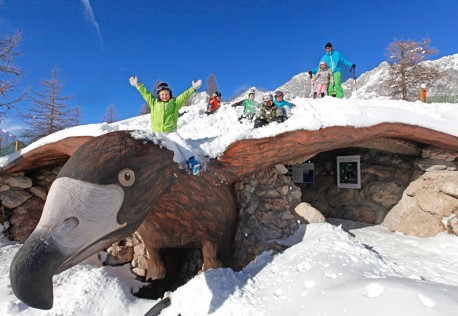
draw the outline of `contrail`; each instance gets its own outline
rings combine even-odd
[[[100,29],[99,25],[96,20],[94,14],[89,0],[81,0],[81,2],[84,6],[85,10],[85,14],[87,18],[94,27],[96,31],[99,41],[100,47],[103,48],[103,40]]]

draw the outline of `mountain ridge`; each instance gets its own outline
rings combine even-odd
[[[356,84],[353,78],[348,79],[342,84],[346,98],[355,97],[362,99],[368,99],[381,97],[384,98],[389,98],[389,92],[384,85],[389,79],[389,73],[390,66],[387,61],[382,61],[378,66],[369,71],[362,73],[356,80]],[[447,96],[458,95],[458,53],[451,55],[445,56],[435,60],[429,60],[419,63],[428,67],[436,67],[440,73],[440,77],[430,82],[426,82],[428,96]],[[267,91],[261,91],[265,94],[273,93],[278,90],[283,91],[286,100],[291,100],[297,97],[305,98],[311,96],[311,83],[310,78],[307,72],[302,72],[295,75],[289,80],[282,85],[273,90]],[[258,92],[257,87],[251,87],[231,100],[230,103],[246,98],[249,90],[254,89]],[[256,101],[262,101],[262,95],[256,94]],[[410,99],[416,100],[416,95]]]

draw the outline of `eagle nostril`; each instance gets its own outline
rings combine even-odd
[[[69,233],[75,229],[79,224],[79,220],[75,217],[70,217],[66,219],[65,219],[62,224],[61,227],[61,232],[65,234]]]

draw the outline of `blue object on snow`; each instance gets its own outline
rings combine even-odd
[[[188,159],[187,163],[193,175],[198,175],[200,170],[200,165],[198,161],[193,156]]]

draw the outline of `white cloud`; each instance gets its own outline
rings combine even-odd
[[[81,0],[81,2],[84,6],[85,13],[86,17],[93,26],[95,29],[99,42],[101,48],[103,48],[103,40],[98,22],[97,21],[95,18],[94,13],[93,11],[89,0]]]

